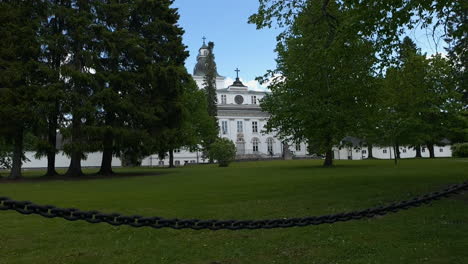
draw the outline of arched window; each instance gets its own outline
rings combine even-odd
[[[259,142],[258,138],[254,138],[252,141],[253,148],[253,152],[255,153],[259,151]]]
[[[267,141],[267,150],[269,155],[273,155],[274,154],[273,143],[274,143],[273,138],[268,138]]]

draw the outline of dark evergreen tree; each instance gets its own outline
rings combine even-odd
[[[9,178],[21,178],[21,171],[23,156],[24,136],[26,132],[32,129],[37,119],[36,111],[37,107],[36,96],[39,88],[43,82],[42,68],[39,63],[40,47],[37,37],[40,25],[45,16],[45,7],[41,1],[0,1],[0,8],[0,56],[0,137],[8,144],[12,144],[12,166]]]
[[[58,174],[55,169],[55,158],[57,151],[57,134],[60,128],[60,120],[62,120],[62,107],[64,96],[64,80],[61,76],[61,67],[68,56],[66,34],[63,33],[65,26],[65,16],[64,7],[70,1],[58,0],[44,1],[47,5],[47,19],[42,22],[39,33],[42,47],[40,60],[45,66],[46,79],[44,84],[38,92],[37,99],[39,103],[38,112],[42,118],[39,119],[41,123],[36,130],[39,137],[39,141],[37,147],[37,157],[47,156],[47,169],[46,176],[53,176]]]
[[[217,90],[216,83],[217,71],[215,63],[214,48],[214,43],[209,41],[208,46],[208,54],[206,60],[206,72],[204,78],[204,87],[206,92],[208,105],[207,104],[207,109],[210,116],[215,117],[217,116],[217,103],[216,88]]]
[[[62,110],[65,114],[66,127],[62,130],[68,141],[64,148],[65,152],[70,156],[71,160],[70,165],[66,173],[67,176],[77,177],[83,175],[81,164],[81,160],[85,157],[85,153],[89,150],[89,125],[93,122],[93,118],[96,108],[91,99],[95,92],[97,85],[95,77],[95,66],[99,53],[97,49],[96,32],[99,28],[96,22],[96,18],[95,9],[97,1],[85,1],[74,0],[65,2],[61,7],[64,13],[64,30],[66,37],[67,57],[61,68],[61,74],[65,81],[65,93],[64,102]]]

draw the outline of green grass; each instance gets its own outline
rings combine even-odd
[[[198,263],[202,264],[267,263],[450,263],[468,263],[468,194],[460,195],[420,207],[378,218],[302,228],[244,231],[202,231],[120,227],[82,222],[70,222],[60,219],[46,219],[39,216],[24,216],[17,213],[0,211],[0,263]],[[236,163],[227,169],[213,166],[196,166],[171,170],[165,169],[136,169],[123,171],[123,173],[142,171],[158,174],[153,176],[75,181],[46,181],[11,183],[0,183],[0,196],[7,196],[19,200],[29,200],[42,204],[52,204],[62,207],[75,207],[85,210],[91,209],[128,214],[184,218],[252,219],[294,217],[328,214],[380,205],[441,189],[450,184],[468,180],[468,159],[404,160],[396,167],[389,161],[338,161],[336,168],[320,168],[321,161],[291,161]],[[40,172],[26,172],[29,177],[38,176]]]

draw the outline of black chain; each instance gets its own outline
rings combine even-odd
[[[13,210],[26,215],[34,214],[49,218],[59,217],[71,221],[84,220],[90,223],[107,223],[116,226],[125,225],[135,227],[149,227],[158,228],[189,229],[199,230],[204,229],[217,230],[226,229],[230,230],[251,229],[266,229],[279,228],[298,227],[348,221],[366,218],[371,218],[378,215],[384,215],[413,207],[417,207],[448,196],[453,195],[468,189],[468,182],[453,185],[441,191],[427,194],[412,199],[394,203],[384,206],[376,207],[363,210],[337,214],[299,218],[292,218],[256,220],[210,220],[188,219],[167,219],[159,217],[145,217],[137,215],[129,216],[125,216],[117,213],[111,214],[107,214],[97,211],[83,211],[73,208],[64,209],[49,205],[37,205],[28,201],[18,201],[12,200],[6,197],[0,197],[0,210]]]

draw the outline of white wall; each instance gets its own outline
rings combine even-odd
[[[27,161],[23,164],[23,168],[47,168],[47,157],[43,157],[39,159],[34,158],[35,152],[28,151],[24,155],[31,161]],[[89,153],[86,160],[82,160],[82,167],[98,167],[101,165],[102,157],[102,152],[96,152],[94,153]],[[61,151],[56,155],[56,168],[67,168],[70,164],[70,158]],[[122,166],[121,159],[114,157],[112,161],[112,167],[118,167]]]
[[[350,159],[354,160],[358,160],[369,157],[368,156],[367,148],[351,149],[347,147],[344,147],[340,149],[334,147],[334,155],[335,159],[344,160]],[[394,159],[394,152],[393,148],[389,147],[373,147],[373,157],[379,159]],[[434,153],[435,157],[452,157],[451,145],[446,146],[434,146]],[[400,147],[400,158],[414,158],[416,155],[416,150],[410,147]],[[429,157],[429,152],[426,148],[422,148],[422,157]]]

